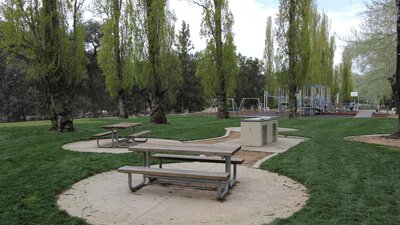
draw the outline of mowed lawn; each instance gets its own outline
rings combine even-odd
[[[394,130],[397,120],[389,119],[328,119],[303,118],[295,120],[280,119],[280,126],[285,127],[298,128],[299,132],[291,132],[286,134],[308,137],[308,140],[288,151],[263,163],[262,168],[287,176],[306,185],[311,198],[303,209],[288,219],[275,221],[275,224],[400,224],[400,149],[347,141],[342,138],[352,135],[383,133],[388,133]],[[124,165],[139,165],[142,161],[141,155],[128,154],[83,153],[66,151],[61,148],[63,144],[75,141],[91,139],[92,134],[103,131],[100,126],[125,120],[108,119],[87,119],[75,121],[77,132],[60,134],[48,132],[48,124],[44,122],[36,122],[5,124],[0,124],[0,224],[86,224],[83,220],[71,217],[59,210],[56,204],[58,194],[80,180],[95,174],[115,169]],[[136,130],[152,130],[152,137],[182,140],[200,139],[224,135],[224,127],[240,126],[240,117],[224,120],[218,120],[211,116],[170,116],[168,125],[150,125],[147,118],[139,118],[129,119],[130,122],[144,122],[143,126]]]

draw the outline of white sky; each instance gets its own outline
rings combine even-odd
[[[265,35],[265,29],[268,16],[272,16],[274,20],[278,11],[279,0],[229,0],[230,9],[234,16],[235,22],[233,28],[235,36],[235,43],[237,47],[237,52],[249,57],[256,57],[261,59],[263,54]],[[337,49],[335,55],[335,64],[341,63],[341,54],[345,43],[339,39],[351,35],[351,28],[357,28],[361,18],[357,15],[364,9],[363,0],[317,0],[317,4],[320,11],[325,11],[331,21],[331,33],[336,35]],[[169,0],[169,7],[174,11],[177,17],[176,32],[181,28],[182,20],[185,20],[190,26],[192,43],[194,44],[196,50],[202,50],[205,46],[205,41],[200,38],[200,29],[202,9],[198,6],[190,3],[186,0]]]

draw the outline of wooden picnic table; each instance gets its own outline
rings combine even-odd
[[[106,129],[111,131],[117,135],[113,136],[112,137],[112,146],[110,147],[118,147],[120,141],[121,141],[129,140],[129,138],[124,138],[121,140],[120,140],[119,135],[119,130],[128,129],[128,134],[132,134],[134,130],[134,127],[143,125],[140,123],[136,123],[126,122],[124,123],[120,123],[102,126],[103,129]]]
[[[232,175],[231,168],[232,163],[231,158],[236,152],[240,150],[241,146],[220,146],[216,145],[194,144],[185,143],[177,145],[169,145],[149,144],[145,143],[145,144],[138,145],[129,147],[129,151],[139,153],[143,153],[144,157],[144,165],[142,166],[149,168],[150,166],[150,152],[173,154],[198,155],[215,156],[219,156],[225,160],[225,174],[229,175],[223,192],[219,193],[219,198],[223,198],[231,187],[235,184],[236,180],[236,174]],[[140,188],[144,185],[146,180],[146,176],[144,176],[143,182],[135,187],[130,187],[132,191],[136,190]],[[182,171],[182,178],[184,176],[187,171]],[[179,174],[179,169],[177,173],[175,170],[175,173]],[[177,174],[176,176],[178,179],[179,177]],[[202,170],[197,172],[203,172]]]

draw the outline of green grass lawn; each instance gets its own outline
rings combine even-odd
[[[343,137],[362,134],[389,133],[394,130],[397,120],[385,119],[323,119],[306,118],[294,120],[280,119],[280,126],[296,128],[301,130],[287,134],[309,137],[309,139],[285,153],[279,155],[264,163],[262,168],[287,176],[306,185],[311,198],[303,209],[288,219],[275,221],[275,224],[400,224],[400,150],[393,148],[347,141],[343,140]],[[71,217],[59,210],[56,204],[56,196],[76,182],[94,174],[115,169],[126,164],[139,165],[142,161],[141,155],[127,154],[86,153],[65,151],[60,148],[63,144],[75,141],[90,139],[92,134],[103,131],[100,126],[119,122],[124,120],[108,119],[88,119],[75,121],[77,132],[60,134],[48,132],[48,122],[39,122],[0,124],[0,224],[86,224],[83,220]],[[152,137],[182,140],[199,139],[224,135],[224,127],[239,126],[240,117],[226,120],[218,120],[209,116],[170,116],[168,125],[151,125],[147,123],[148,118],[135,118],[128,121],[145,123],[138,130],[152,130]]]

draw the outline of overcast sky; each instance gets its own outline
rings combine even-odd
[[[279,0],[229,0],[230,9],[234,16],[235,21],[233,29],[235,36],[235,43],[237,47],[237,52],[250,57],[262,58],[264,46],[266,21],[269,15],[275,18],[278,11],[279,4]],[[331,33],[335,34],[337,42],[337,49],[335,55],[335,64],[340,63],[342,50],[345,43],[339,39],[351,35],[351,28],[357,28],[360,21],[359,12],[363,10],[365,0],[317,0],[319,11],[325,11],[331,21]],[[169,0],[170,7],[175,13],[177,17],[176,30],[178,31],[181,27],[182,20],[185,20],[190,26],[191,34],[191,38],[196,50],[202,50],[205,46],[205,40],[201,39],[200,34],[200,26],[202,9],[198,6],[191,4],[186,0]]]

